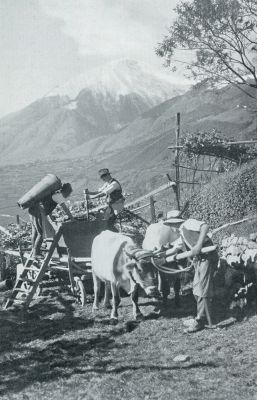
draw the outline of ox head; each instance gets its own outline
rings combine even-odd
[[[127,257],[128,257],[128,261],[125,266],[129,272],[132,280],[136,283],[140,285],[148,296],[153,297],[159,297],[160,295],[157,286],[157,275],[155,267],[152,263],[151,258],[153,256],[153,252],[145,250],[132,246],[126,246],[124,250]]]

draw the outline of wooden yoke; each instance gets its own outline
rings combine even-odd
[[[170,249],[165,252],[166,260],[168,262],[173,262],[177,260],[181,260],[190,257],[191,251],[188,251],[174,255],[169,256],[173,249]],[[200,254],[206,254],[215,250],[216,250],[217,246],[218,245],[212,245],[214,246],[203,247],[200,252]]]

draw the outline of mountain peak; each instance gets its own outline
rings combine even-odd
[[[155,99],[154,104],[157,104],[183,92],[188,88],[184,85],[175,83],[169,75],[155,69],[146,64],[134,60],[126,59],[120,59],[108,63],[102,66],[95,68],[84,73],[60,86],[50,93],[50,96],[60,95],[61,96],[67,96],[74,100],[82,90],[89,90],[95,94],[110,95],[116,99],[120,96],[124,96],[131,93],[135,93],[141,96]]]

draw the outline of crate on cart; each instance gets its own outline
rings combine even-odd
[[[106,221],[100,219],[92,221],[88,220],[68,221],[62,224],[62,231],[63,239],[67,249],[68,255],[68,260],[67,265],[72,292],[75,294],[80,304],[84,305],[86,301],[86,290],[93,291],[93,287],[91,267],[91,249],[94,238],[102,231],[106,229],[107,225]]]
[[[107,225],[105,220],[97,219],[93,221],[87,220],[79,220],[69,221],[62,223],[62,233],[64,242],[66,246],[71,257],[76,258],[91,258],[91,249],[94,238],[102,231],[106,229]]]

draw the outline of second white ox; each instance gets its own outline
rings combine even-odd
[[[168,225],[165,225],[163,221],[159,221],[158,223],[154,223],[148,226],[142,246],[146,250],[152,251],[157,250],[161,250],[163,246],[166,246],[173,243],[179,236],[178,232],[173,231]],[[179,306],[180,301],[179,296],[181,285],[179,275],[172,276],[172,279],[169,275],[159,272],[159,289],[162,294],[163,302],[166,303],[168,296],[170,292],[170,281],[172,280],[173,285],[174,289],[175,299],[175,305]]]
[[[107,230],[100,233],[93,241],[91,257],[92,263],[92,270],[94,285],[94,296],[93,310],[97,310],[99,306],[100,282],[103,281],[107,283],[110,281],[113,298],[111,316],[111,320],[117,320],[118,316],[118,306],[120,302],[119,289],[120,285],[126,292],[131,294],[133,309],[133,314],[136,319],[141,317],[142,315],[138,305],[138,289],[140,285],[149,297],[158,297],[159,294],[156,283],[156,271],[151,261],[152,253],[141,249],[137,248],[131,238],[120,233],[112,232]]]
[[[173,231],[169,226],[164,224],[164,221],[160,221],[152,224],[147,227],[147,228],[145,236],[143,243],[143,247],[144,249],[153,250],[157,250],[161,249],[162,246],[169,244],[173,242],[179,237],[178,233]]]

